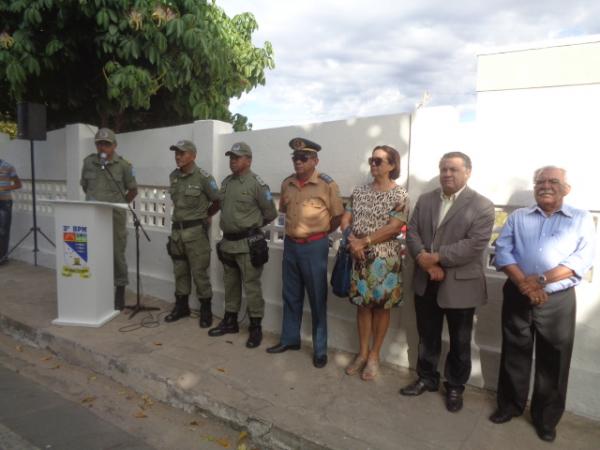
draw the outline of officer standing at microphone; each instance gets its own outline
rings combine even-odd
[[[120,156],[115,152],[117,145],[115,133],[107,128],[100,128],[95,136],[96,153],[92,153],[84,159],[80,183],[88,201],[100,201],[114,203],[130,203],[137,195],[137,184],[131,163]],[[127,237],[126,223],[127,217],[127,211],[113,209],[113,251],[114,261],[115,309],[122,310],[125,304],[125,287],[128,283],[128,271],[125,253]]]

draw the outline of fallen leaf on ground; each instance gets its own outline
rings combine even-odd
[[[237,449],[235,450],[248,450],[248,448],[245,443],[241,442],[243,443],[238,444]]]
[[[157,346],[161,346],[164,345],[160,342],[153,342],[153,345]]]
[[[223,373],[225,373],[226,372],[224,368],[217,368],[217,370]]]
[[[88,377],[88,381],[92,381],[96,380],[97,377],[93,375]]]
[[[118,395],[123,395],[127,394],[127,391],[126,390],[122,390],[118,392],[120,394]]]
[[[199,426],[199,423],[195,420],[193,421],[192,421],[188,424],[191,426]]]
[[[224,438],[219,438],[221,439],[217,439],[216,442],[217,444],[224,448],[229,448],[230,446],[230,444],[228,440]]]
[[[134,415],[135,418],[147,418],[148,416],[142,411],[137,411]]]
[[[55,364],[55,365],[50,367],[51,370],[59,369],[61,367],[60,364]]]
[[[240,442],[248,437],[248,433],[245,431],[241,431],[238,437],[238,441]]]
[[[21,345],[17,345],[16,348],[17,351],[19,352],[23,352],[23,349]]]
[[[41,357],[41,361],[48,361],[53,359],[53,357],[51,356],[46,356],[42,358]]]
[[[90,396],[83,398],[81,401],[82,404],[89,403],[90,403],[96,400],[98,398],[95,396]]]
[[[224,341],[229,344],[232,344],[233,346],[233,341],[229,340]]]

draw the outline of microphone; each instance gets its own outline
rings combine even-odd
[[[107,155],[105,152],[101,152],[99,155],[101,168],[104,170],[106,169],[107,161]]]

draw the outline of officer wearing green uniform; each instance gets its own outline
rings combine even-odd
[[[95,143],[97,151],[84,158],[80,183],[88,201],[100,201],[114,203],[129,203],[137,196],[137,184],[131,163],[116,154],[117,140],[114,132],[107,128],[100,128],[95,135]],[[125,253],[127,237],[126,223],[127,217],[126,211],[113,209],[113,244],[115,299],[115,309],[120,310],[124,308],[125,287],[128,283],[128,271]]]
[[[190,315],[188,300],[193,279],[200,304],[200,327],[207,328],[212,325],[212,316],[211,305],[212,291],[208,271],[210,263],[210,245],[208,233],[210,217],[219,210],[219,191],[215,178],[195,164],[197,151],[195,146],[190,140],[182,140],[171,146],[170,150],[174,151],[177,168],[170,175],[170,195],[173,203],[172,232],[167,245],[167,250],[172,259],[175,279],[175,305],[170,314],[166,316],[165,321],[172,322]]]
[[[233,145],[226,154],[230,159],[231,174],[224,179],[221,186],[221,209],[220,226],[223,232],[223,239],[217,246],[219,257],[224,266],[225,316],[217,327],[209,330],[209,336],[221,336],[225,334],[239,332],[237,318],[241,305],[243,283],[246,296],[250,320],[249,337],[246,344],[248,348],[258,347],[262,340],[261,320],[264,314],[264,303],[260,280],[264,264],[268,259],[268,249],[266,241],[260,228],[274,220],[278,215],[269,187],[255,174],[250,170],[252,161],[252,150],[246,143],[242,142]]]

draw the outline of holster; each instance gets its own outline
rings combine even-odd
[[[168,240],[166,246],[167,253],[171,258],[171,259],[175,261],[178,260],[187,260],[187,257],[183,255],[177,254],[180,252],[174,250],[175,243],[169,235]]]
[[[251,264],[257,268],[261,267],[268,262],[269,258],[269,250],[267,242],[263,234],[259,233],[252,236],[248,237],[248,242]]]
[[[221,263],[230,267],[237,267],[237,264],[233,261],[226,258],[223,251],[222,250],[222,242],[217,242],[216,247],[217,254],[218,258],[221,262]]]

